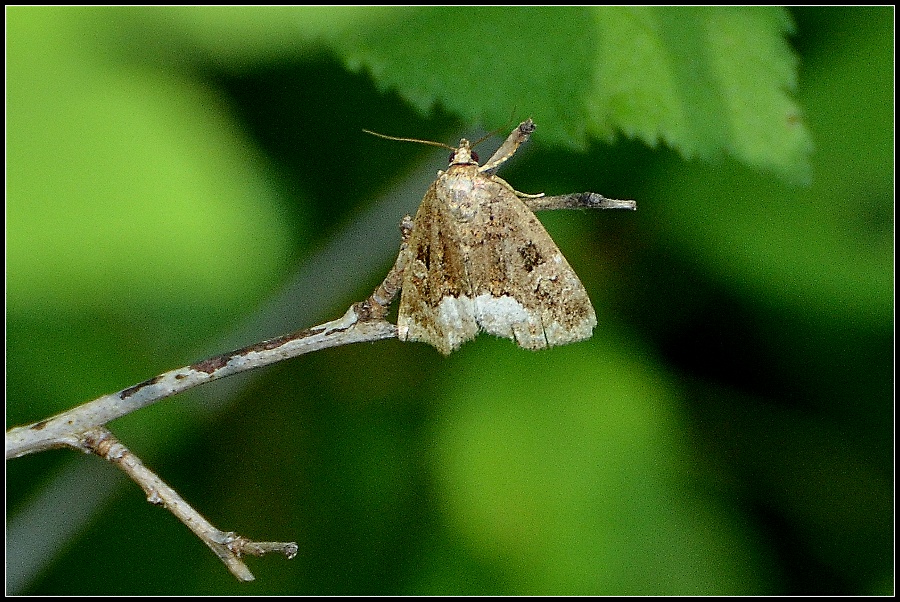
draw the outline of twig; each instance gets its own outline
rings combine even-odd
[[[173,489],[148,468],[105,427],[95,427],[84,432],[81,437],[81,447],[86,452],[95,454],[119,467],[143,489],[149,502],[166,508],[201,539],[220,559],[237,579],[244,582],[251,581],[255,578],[241,558],[245,554],[260,556],[269,552],[281,553],[290,559],[297,555],[298,548],[296,542],[255,542],[231,532],[224,532],[216,528],[192,507]]]
[[[37,452],[60,447],[83,448],[83,434],[93,428],[103,426],[113,420],[141,408],[194,387],[238,373],[258,368],[314,351],[358,342],[377,341],[398,336],[396,326],[384,320],[388,307],[399,292],[406,256],[403,252],[408,242],[413,220],[407,214],[400,224],[402,237],[401,250],[394,265],[378,288],[365,301],[353,304],[341,318],[310,328],[258,343],[161,374],[138,384],[29,425],[13,428],[6,432],[6,458],[10,459]]]
[[[535,128],[534,122],[529,118],[513,130],[504,142],[486,162],[478,170],[488,174],[494,174],[505,161],[512,157],[520,145],[528,141]]]
[[[528,195],[521,200],[533,211],[582,208],[589,209],[616,209],[637,210],[636,201],[630,200],[609,199],[599,194],[591,192],[586,192],[555,196],[536,196]]]
[[[215,528],[123,445],[105,426],[108,422],[141,408],[189,389],[227,376],[268,365],[313,351],[353,343],[397,337],[396,326],[384,320],[388,307],[399,292],[406,254],[401,252],[388,275],[367,300],[352,305],[342,317],[324,324],[258,343],[187,366],[166,372],[136,385],[102,397],[39,422],[10,429],[6,435],[6,459],[59,447],[68,447],[95,454],[117,465],[146,491],[148,501],[165,507],[194,532],[223,562],[232,574],[241,581],[250,581],[255,578],[240,558],[244,553],[259,556],[274,550],[292,558],[297,554],[297,545],[293,542],[258,542]],[[412,221],[407,215],[401,223],[402,240],[401,251],[408,242]]]
[[[215,528],[118,441],[104,425],[111,420],[196,386],[241,372],[257,368],[313,351],[353,343],[397,337],[396,326],[382,319],[385,311],[380,304],[381,300],[391,301],[393,284],[386,281],[368,300],[353,305],[342,318],[318,326],[266,341],[168,372],[113,394],[107,395],[42,421],[8,430],[6,438],[6,455],[8,459],[53,448],[68,447],[96,454],[117,465],[145,490],[149,502],[165,506],[210,547],[240,581],[250,581],[254,576],[240,559],[243,554],[259,555],[276,550],[291,558],[296,554],[296,544],[292,542],[257,542]]]
[[[60,447],[81,448],[81,436],[88,430],[105,424],[136,410],[194,387],[238,373],[258,368],[314,351],[358,342],[373,341],[396,337],[396,326],[382,319],[361,320],[360,313],[372,313],[366,301],[351,307],[342,318],[314,327],[272,339],[207,359],[197,363],[163,373],[136,385],[101,397],[46,419],[31,424],[10,429],[6,435],[6,458],[10,459],[37,452]]]

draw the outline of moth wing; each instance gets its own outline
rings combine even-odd
[[[460,237],[459,225],[447,206],[437,196],[436,185],[432,185],[426,194],[417,212],[409,242],[404,252],[408,254],[407,263],[404,273],[398,316],[398,335],[401,340],[421,341],[430,344],[446,355],[459,347],[462,343],[475,337],[479,330],[472,301],[470,281]]]
[[[583,285],[537,217],[506,185],[488,176],[482,176],[491,181],[483,183],[491,200],[483,208],[487,213],[469,251],[466,266],[472,288],[475,318],[481,328],[493,334],[514,339],[522,348],[537,349],[588,339],[596,323],[596,315]]]

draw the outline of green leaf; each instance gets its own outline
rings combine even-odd
[[[426,115],[440,104],[468,122],[497,128],[530,115],[539,124],[541,141],[583,150],[594,136],[611,142],[617,135],[640,139],[653,147],[661,141],[688,158],[728,154],[751,167],[775,173],[792,181],[806,181],[810,171],[808,160],[812,144],[799,107],[790,94],[797,84],[797,61],[785,38],[794,28],[786,9],[773,7],[732,8],[585,7],[466,7],[429,8],[216,8],[120,9],[123,17],[149,31],[179,32],[227,70],[246,70],[248,62],[302,56],[312,45],[325,43],[353,70],[367,70],[382,90],[393,90]],[[413,137],[418,132],[396,132]]]
[[[785,10],[774,8],[463,8],[395,10],[391,20],[382,18],[377,26],[333,40],[351,69],[367,69],[382,87],[394,90],[425,113],[439,103],[470,121],[493,125],[503,123],[511,114],[532,116],[541,128],[541,140],[583,148],[591,134],[612,140],[618,132],[654,145],[661,140],[687,157],[711,157],[725,151],[748,165],[800,181],[809,177],[810,138],[800,119],[800,109],[787,93],[796,85],[796,60],[784,37],[793,27]]]
[[[665,239],[683,244],[692,258],[705,262],[710,271],[732,286],[751,287],[753,299],[802,308],[802,314],[873,326],[889,323],[893,312],[894,249],[892,212],[894,208],[893,165],[893,30],[882,15],[854,11],[841,21],[848,38],[865,26],[867,35],[850,48],[836,46],[830,49],[826,60],[809,65],[801,98],[810,108],[810,124],[822,146],[816,157],[818,171],[814,185],[799,191],[730,163],[713,168],[698,166],[658,175],[656,183],[667,190],[667,202],[656,207],[656,225],[665,231]]]
[[[774,171],[793,179],[807,179],[809,172],[810,137],[799,118],[799,107],[786,92],[796,88],[796,60],[784,38],[793,28],[786,11],[775,8],[642,8],[595,9],[600,42],[595,53],[594,87],[588,100],[593,132],[609,138],[618,130],[654,145],[659,139],[688,157],[714,155],[722,149],[750,166]]]

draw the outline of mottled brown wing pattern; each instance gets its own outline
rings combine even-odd
[[[512,338],[523,348],[535,349],[564,344],[589,338],[596,323],[596,317],[589,298],[581,282],[534,213],[504,183],[487,176],[481,176],[490,182],[484,182],[488,202],[480,208],[490,217],[483,221],[483,230],[473,242],[466,258],[475,304],[476,320],[481,328],[496,335]]]
[[[471,289],[460,239],[459,225],[451,213],[447,204],[437,196],[437,182],[431,186],[417,212],[407,249],[408,259],[403,281],[398,317],[399,339],[427,342],[443,353],[447,354],[478,334],[478,327],[470,307]]]

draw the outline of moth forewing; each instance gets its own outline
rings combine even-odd
[[[462,248],[457,243],[460,237],[459,226],[449,212],[449,206],[438,198],[436,181],[428,190],[417,212],[409,242],[404,252],[408,254],[401,292],[400,306],[398,312],[398,335],[400,339],[427,342],[446,355],[477,334],[479,329],[470,306],[471,292]]]
[[[484,185],[490,199],[484,210],[483,233],[470,248],[468,265],[475,302],[476,320],[481,328],[493,334],[514,339],[522,348],[537,349],[573,342],[589,338],[596,323],[596,317],[586,291],[577,276],[533,212],[498,178],[488,176]]]

